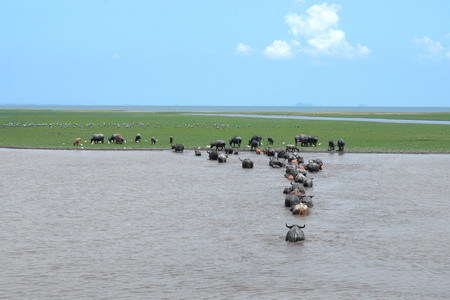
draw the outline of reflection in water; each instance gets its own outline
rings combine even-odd
[[[225,164],[209,161],[206,154],[197,158],[191,150],[176,154],[170,151],[55,151],[1,149],[2,183],[0,232],[2,272],[0,279],[0,298],[155,298],[298,298],[299,293],[308,298],[448,298],[450,260],[446,252],[450,241],[448,212],[449,172],[450,162],[447,155],[429,155],[304,153],[305,160],[321,157],[325,165],[324,171],[313,174],[315,186],[306,192],[315,196],[310,216],[294,216],[284,206],[283,188],[290,184],[283,176],[285,170],[269,168],[267,157],[245,152],[240,158],[250,157],[255,163],[254,169],[242,169],[238,156],[231,155]],[[295,245],[285,242],[286,224],[306,224],[304,242]]]

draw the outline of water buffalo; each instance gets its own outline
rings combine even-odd
[[[257,140],[253,140],[249,142],[249,144],[251,148],[251,150],[254,150],[255,147],[255,150],[258,146],[258,142]]]
[[[76,138],[74,143],[73,144],[74,146],[79,145],[81,145],[81,138]]]
[[[217,150],[213,150],[211,151],[207,151],[210,160],[218,160],[218,157],[219,155]]]
[[[201,156],[201,151],[199,150],[195,150],[195,156]]]
[[[291,207],[290,210],[291,211],[293,215],[301,215],[306,216],[304,215],[309,215],[309,209],[307,205],[303,203],[298,203],[300,204],[296,204]]]
[[[112,135],[108,140],[108,142],[113,142],[117,143],[122,144],[124,141],[123,137],[119,134],[112,134]]]
[[[174,144],[176,145],[172,145],[171,148],[174,149],[175,152],[183,152],[184,148],[184,145],[180,144]]]
[[[233,154],[234,151],[232,147],[228,146],[226,146],[224,150],[225,150],[225,154]]]
[[[345,143],[343,139],[339,139],[338,142],[338,151],[343,151],[344,149]]]
[[[91,144],[94,143],[99,143],[99,142],[103,143],[104,141],[104,135],[102,134],[94,134],[92,138],[91,139]]]
[[[274,141],[272,136],[269,136],[267,140],[268,140],[268,145],[273,145]]]
[[[225,163],[227,159],[227,155],[222,153],[219,154],[217,159],[219,163]]]
[[[256,140],[258,142],[258,146],[262,144],[261,143],[262,137],[259,135],[254,135],[249,141],[249,145],[251,144],[253,140]]]
[[[309,138],[309,143],[311,146],[316,147],[318,142],[318,138],[317,136],[313,136]]]
[[[291,242],[296,242],[305,240],[305,237],[303,231],[300,229],[305,228],[305,225],[303,226],[296,225],[296,224],[289,226],[286,223],[286,227],[290,229],[287,233],[286,235],[286,239],[284,240]]]
[[[229,145],[233,147],[233,149],[236,145],[237,144],[239,149],[240,146],[242,141],[242,138],[238,136],[234,136],[230,141],[229,139]]]
[[[151,137],[151,144],[156,144],[157,141],[155,137]]]
[[[306,135],[302,134],[300,135],[296,135],[294,139],[295,139],[295,144],[297,147],[299,142],[302,146],[303,140],[307,138]]]
[[[171,145],[173,142],[173,136],[170,136],[169,141]]]
[[[286,152],[298,152],[300,151],[299,148],[298,148],[294,145],[286,145]]]
[[[240,159],[242,163],[242,167],[245,168],[253,168],[253,161],[252,161],[248,158],[247,158],[243,160],[239,158]]]
[[[274,157],[276,153],[275,149],[271,148],[268,148],[265,153],[268,155],[266,156],[273,157]]]
[[[215,142],[211,143],[211,148],[216,147],[216,150],[223,150],[226,145],[225,141],[223,140],[216,140]]]
[[[335,145],[333,140],[330,140],[328,144],[328,151],[336,150],[335,149]]]
[[[273,168],[278,168],[285,167],[285,162],[278,159],[279,158],[271,157],[269,162],[269,166],[271,166]]]
[[[141,137],[140,133],[139,135],[138,133],[135,138],[135,141],[136,143],[140,141]]]
[[[280,160],[280,158],[283,159],[287,159],[288,157],[288,155],[285,150],[282,150],[278,152],[277,156]]]

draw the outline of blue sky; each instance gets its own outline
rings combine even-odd
[[[48,1],[0,0],[0,104],[140,105],[289,106],[302,104],[320,106],[411,106],[450,107],[450,1],[419,1],[339,0],[327,2],[308,0],[242,0],[142,1],[80,0]]]

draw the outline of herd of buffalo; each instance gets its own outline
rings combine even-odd
[[[318,136],[296,135],[294,139],[295,144],[286,145],[286,149],[276,150],[270,147],[262,150],[263,154],[267,155],[270,159],[268,164],[273,168],[286,168],[285,177],[290,180],[290,186],[284,189],[285,199],[285,207],[289,208],[293,215],[298,215],[302,216],[309,215],[309,209],[313,207],[312,200],[313,196],[307,195],[305,188],[309,188],[313,186],[313,182],[312,178],[308,176],[308,172],[320,172],[323,168],[323,162],[319,159],[310,160],[305,164],[303,157],[299,154],[300,150],[297,146],[305,147],[310,146],[315,147],[318,142]],[[211,143],[207,152],[209,160],[216,160],[220,163],[226,163],[229,154],[238,154],[235,148],[240,148],[242,143],[242,138],[238,136],[233,136],[227,144],[224,140],[217,140]],[[285,224],[289,230],[286,235],[286,241],[295,242],[303,241],[305,237],[302,230],[306,226],[292,225]],[[254,135],[248,142],[248,146],[258,154],[262,154],[260,149],[262,138],[260,135]],[[120,144],[124,143],[124,138],[119,134],[114,134],[108,139],[108,143],[113,143]],[[184,145],[179,143],[174,144],[172,135],[169,139],[172,149],[176,152],[184,152]],[[94,134],[91,139],[91,143],[104,143],[105,138],[103,134]],[[241,160],[242,167],[250,169],[253,168],[254,162],[249,158]],[[338,151],[343,151],[345,144],[344,139],[339,139],[337,143]],[[328,147],[329,151],[335,150],[335,144],[333,140],[329,140]],[[267,145],[273,145],[274,140],[271,136],[267,138]],[[74,145],[81,145],[81,138],[76,138]],[[141,135],[137,134],[134,141],[138,143],[141,139]],[[157,142],[156,138],[152,136],[151,141],[153,145]],[[200,150],[195,150],[195,156],[201,156]]]
[[[312,173],[321,171],[323,168],[323,162],[319,159],[313,159],[305,163],[303,158],[300,154],[299,148],[295,145],[287,145],[285,149],[278,151],[272,148],[263,149],[262,153],[270,157],[269,166],[273,168],[285,168],[285,176],[290,182],[290,186],[285,188],[283,192],[285,195],[285,207],[289,208],[293,215],[305,216],[309,214],[309,209],[313,207],[312,196],[306,194],[305,188],[309,188],[313,186],[313,178],[308,176],[308,172]],[[217,140],[208,147],[213,148],[207,151],[209,160],[216,160],[220,163],[226,163],[229,154],[239,154],[235,150],[236,144],[238,148],[243,140],[239,137],[235,136],[229,142],[230,146],[226,146],[225,140]],[[295,243],[306,239],[302,230],[306,226],[292,225],[285,224],[289,230],[286,235],[286,241]],[[261,154],[260,149],[257,148],[261,140],[260,136],[254,136],[248,143],[254,148],[257,154]],[[241,158],[242,168],[253,168],[253,162],[249,157],[243,160]],[[183,144],[176,144],[171,147],[176,152],[183,152],[184,148]],[[343,151],[345,143],[341,138],[338,142],[339,151]],[[201,156],[200,150],[195,150],[195,156]],[[334,146],[334,141],[329,141],[329,147]]]

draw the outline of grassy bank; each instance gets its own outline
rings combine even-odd
[[[76,138],[81,138],[84,149],[170,149],[169,137],[174,136],[174,143],[182,143],[188,148],[204,148],[217,139],[229,140],[235,135],[241,136],[244,144],[241,148],[249,149],[245,146],[253,135],[262,135],[265,148],[268,135],[275,139],[273,147],[278,149],[285,148],[285,144],[293,144],[295,135],[302,134],[319,136],[319,144],[316,148],[304,147],[301,151],[327,151],[328,140],[337,141],[340,137],[346,141],[346,152],[395,152],[406,153],[410,152],[443,153],[450,153],[449,125],[380,123],[341,121],[307,120],[204,116],[182,114],[175,112],[133,112],[111,111],[63,111],[41,110],[0,110],[0,147],[58,148],[56,149],[74,148],[73,143]],[[414,119],[449,120],[450,114],[415,114]],[[122,145],[108,144],[107,139],[114,133],[119,133],[126,139],[126,143]],[[411,119],[411,114],[369,114],[373,117],[382,118]],[[103,133],[105,137],[105,144],[90,144],[90,139],[94,133]],[[309,114],[301,115],[312,115],[369,117],[361,114],[338,113],[328,114],[323,113]],[[134,143],[134,137],[139,133],[142,137],[141,143]],[[155,137],[158,141],[155,146],[150,143],[150,137]]]

